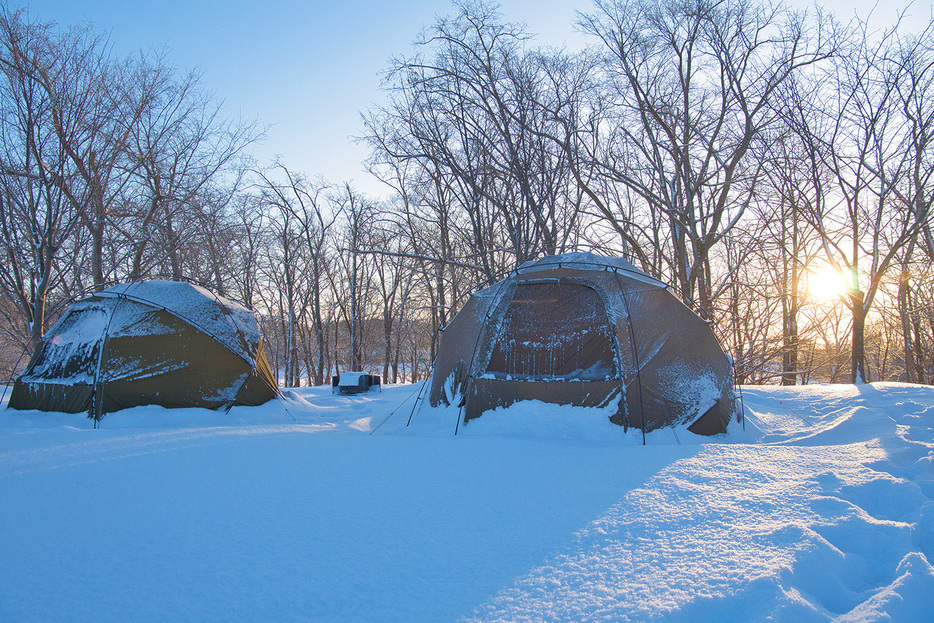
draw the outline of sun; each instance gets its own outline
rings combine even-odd
[[[809,270],[807,276],[807,291],[810,297],[816,301],[826,303],[838,301],[849,289],[845,274],[829,265],[813,270]]]

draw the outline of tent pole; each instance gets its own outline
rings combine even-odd
[[[466,405],[466,394],[465,396],[465,400],[460,406],[458,412],[454,434],[454,436],[457,436],[459,430],[459,426],[461,419],[463,413]],[[465,385],[465,395],[468,386],[469,386],[470,379],[469,376]]]
[[[408,399],[415,395],[415,392],[411,392],[400,404],[375,427],[367,434],[372,435],[396,413]],[[415,407],[418,403],[420,396],[426,382],[423,382],[421,388],[420,386],[412,412],[414,413]],[[411,415],[406,425],[408,426],[411,420]]]
[[[635,335],[633,327],[628,299],[625,289],[620,281],[618,272],[614,270],[614,275],[620,290],[624,303],[633,357],[636,370],[636,375],[639,392],[639,397],[640,417],[643,445],[646,445],[646,427],[641,379],[641,368],[638,356],[638,350],[636,346]]]
[[[413,419],[415,411],[419,405],[422,393],[430,380],[431,380],[431,375],[429,375],[429,378],[422,382],[421,387],[420,387],[408,419],[406,425],[407,428]],[[390,416],[393,414],[391,412]]]
[[[419,390],[405,427],[409,426],[419,405],[422,393],[432,379],[437,358],[436,354],[436,359],[432,361],[429,376],[422,384]],[[432,336],[432,343],[434,343],[439,332],[443,334],[444,327],[439,327]],[[417,362],[416,364],[416,372],[417,370]]]
[[[94,423],[93,428],[97,429],[103,414],[103,405],[101,372],[103,357],[109,341],[109,335],[111,324],[117,308],[125,299],[121,296],[117,294],[116,300],[112,308],[103,334],[95,372],[91,401],[91,413],[89,414],[93,419]]]
[[[742,390],[741,385],[737,383],[736,370],[735,366],[731,362],[731,366],[733,371],[732,375],[734,388],[738,391],[740,399],[741,411],[741,421],[743,430],[745,431],[745,411],[744,398]]]
[[[473,379],[472,373],[477,352],[481,338],[484,334],[484,330],[489,331],[488,325],[495,309],[502,303],[503,297],[503,290],[506,289],[508,280],[504,279],[501,284],[496,296],[487,309],[484,324],[478,332],[474,347],[471,356],[471,360],[467,368],[467,376],[464,386],[464,400],[458,412],[458,417],[454,434],[456,436],[459,430],[459,424],[469,396],[470,383]],[[518,270],[514,270],[509,276],[518,275]]]

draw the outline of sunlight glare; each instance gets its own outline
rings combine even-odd
[[[810,297],[816,301],[825,303],[838,301],[848,290],[848,285],[844,274],[830,266],[827,266],[808,272],[808,277],[807,290]]]

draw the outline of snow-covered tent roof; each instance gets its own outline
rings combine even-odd
[[[548,256],[521,264],[516,271],[520,274],[547,271],[563,268],[567,269],[593,271],[611,271],[624,273],[627,277],[655,287],[666,288],[666,284],[650,276],[622,258],[601,256],[588,252],[575,252]]]
[[[245,360],[250,360],[255,357],[260,335],[253,312],[192,283],[160,280],[145,281],[119,284],[95,294],[99,298],[122,298],[139,302],[152,307],[162,308],[209,335]]]
[[[673,296],[663,284],[622,259],[603,257],[586,252],[550,256],[521,265],[513,275],[473,295],[444,331],[432,374],[430,402],[435,405],[443,402],[463,404],[465,422],[493,408],[531,399],[562,404],[603,407],[618,403],[612,422],[648,430],[675,424],[691,424],[691,431],[707,435],[724,431],[735,408],[731,379],[731,365],[708,325]]]
[[[260,404],[277,395],[276,383],[262,350],[262,342],[253,312],[197,286],[184,282],[150,281],[116,285],[73,304],[46,335],[23,374],[17,380],[9,403],[13,408],[87,413],[98,419],[106,412],[143,404],[155,404],[170,407],[200,406],[214,408],[236,404]]]

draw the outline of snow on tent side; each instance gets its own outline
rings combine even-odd
[[[235,404],[259,405],[278,395],[277,385],[263,351],[262,341],[253,312],[192,284],[166,281],[150,281],[116,285],[73,304],[44,337],[23,374],[15,381],[9,407],[75,413],[84,412],[98,420],[103,414],[134,406],[152,404],[167,407],[228,407]]]
[[[668,291],[666,286],[623,260],[583,252],[551,256],[521,265],[513,275],[473,295],[444,330],[433,370],[429,400],[432,405],[457,404],[464,407],[464,423],[490,410],[524,400],[593,407],[617,406],[611,422],[650,431],[664,426],[687,425],[692,432],[705,435],[723,433],[737,408],[731,380],[731,365],[709,326]]]

